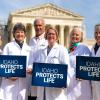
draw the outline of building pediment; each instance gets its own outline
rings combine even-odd
[[[30,17],[35,16],[50,17],[53,17],[54,19],[54,17],[58,18],[56,17],[61,18],[70,18],[83,19],[83,17],[79,15],[74,13],[61,8],[53,4],[49,3],[50,4],[45,4],[40,6],[29,8],[16,11],[11,13],[11,15],[13,15],[17,16],[15,15],[20,16],[26,16]]]

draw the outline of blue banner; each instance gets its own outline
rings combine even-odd
[[[77,56],[76,59],[76,78],[78,78],[88,80],[100,81],[100,57],[93,57],[81,56]]]
[[[26,77],[26,56],[22,56],[8,55],[0,55],[0,76],[3,77]]]
[[[66,82],[67,84],[66,80],[67,82],[67,65],[61,64],[56,64],[42,63],[34,63],[33,66],[32,81],[32,85],[35,86],[51,87],[55,87],[59,88],[66,87]]]

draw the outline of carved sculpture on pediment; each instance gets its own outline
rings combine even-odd
[[[24,15],[35,16],[41,16],[39,15],[46,16],[69,16],[67,14],[62,11],[55,8],[49,7],[45,7],[47,8],[42,8],[34,10],[28,11],[29,12],[25,12],[21,13]]]

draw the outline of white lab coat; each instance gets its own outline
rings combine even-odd
[[[15,81],[12,81],[8,79],[3,77],[2,80],[0,94],[0,98],[3,100],[27,100],[28,95],[27,92],[27,87],[28,89],[27,82],[27,78],[19,78]],[[20,55],[18,56],[23,55],[25,55],[27,57],[27,61],[26,65],[27,64],[26,66],[28,66],[28,61],[30,53],[31,48],[25,43],[23,45],[22,49],[20,48],[18,44],[14,41],[13,41],[9,43],[4,47],[3,54],[4,55]]]
[[[91,88],[90,81],[84,80],[80,81],[76,80],[75,74],[76,66],[77,68],[76,63],[76,56],[89,56],[90,55],[90,51],[87,46],[83,45],[85,44],[80,43],[73,52],[69,53],[70,63],[71,69],[69,71],[70,77],[70,81],[69,85],[67,89],[68,91],[67,92],[68,96],[67,94],[68,98],[68,100],[92,100],[91,97],[92,99],[91,92]]]
[[[100,100],[100,81],[92,81],[92,88],[93,96],[93,100]],[[100,57],[100,47],[99,47],[97,52],[96,55],[94,51],[94,47],[93,45],[91,52],[91,56],[96,57]]]
[[[37,37],[33,37],[30,41],[29,44],[30,48],[31,46],[32,52],[30,59],[30,63],[29,61],[30,65],[29,67],[32,67],[34,60],[35,53],[40,49],[42,49],[46,47],[48,43],[46,39],[45,40],[44,35],[45,33],[42,34],[42,35],[38,37],[38,39],[35,38]],[[30,91],[29,94],[29,95],[33,96],[37,96],[37,87],[36,86],[32,86],[30,89],[31,84],[29,84],[29,86],[30,90],[28,91]],[[29,83],[31,83],[31,75],[29,76],[30,78],[29,82],[30,81]],[[33,55],[33,56],[32,57],[32,55]],[[30,94],[30,92],[31,92],[31,93]]]
[[[68,64],[69,67],[69,56],[67,52],[67,48],[66,50],[63,46],[57,44],[56,42],[55,44],[47,56],[47,47],[43,49],[38,51],[36,55],[37,55],[37,58],[35,57],[36,58],[35,61],[36,62],[47,63],[62,64]],[[66,88],[57,88],[45,87],[46,93],[45,94],[46,96],[46,100],[67,100],[66,94],[67,96],[66,92]],[[37,87],[37,100],[43,100],[43,97],[44,87]],[[69,79],[68,80],[69,82]]]
[[[36,39],[36,37],[34,37],[30,40],[29,45],[29,47],[30,45],[34,53],[38,50],[43,48],[47,46],[48,42],[47,41],[44,37],[44,34],[43,34]]]
[[[0,76],[0,87],[1,89],[1,84],[2,78]],[[2,50],[0,48],[0,56],[2,54]]]

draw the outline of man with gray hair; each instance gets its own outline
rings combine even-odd
[[[34,22],[35,36],[32,38],[31,39],[29,43],[29,44],[31,47],[33,53],[32,53],[34,56],[37,51],[38,50],[43,48],[47,46],[47,42],[45,38],[45,22],[43,18],[36,18],[34,21]],[[37,93],[35,92],[37,92],[37,88],[34,86],[31,87],[31,92],[29,98],[29,100],[36,100]],[[34,64],[33,63],[34,61],[32,57],[30,60],[30,65]],[[33,71],[32,70],[32,65],[30,69],[29,72]]]

